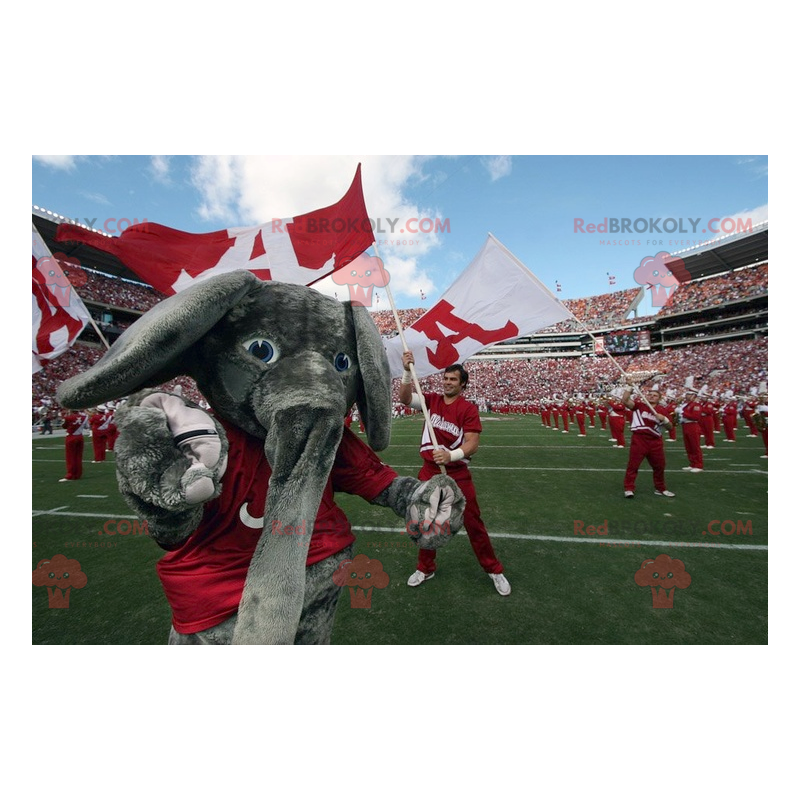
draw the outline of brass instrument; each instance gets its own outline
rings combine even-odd
[[[758,411],[756,411],[752,416],[753,423],[757,429],[761,432],[767,430],[768,426],[768,418]]]

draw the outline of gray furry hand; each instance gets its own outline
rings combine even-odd
[[[406,528],[411,538],[421,549],[437,549],[446,545],[457,531],[461,528],[466,501],[462,492],[450,477],[438,474],[420,485],[412,496],[406,514]]]
[[[181,512],[194,508],[219,495],[221,491],[221,480],[227,461],[228,442],[223,430],[215,420],[194,404],[163,392],[146,392],[135,395],[118,409],[115,420],[120,433],[115,448],[119,488],[126,496],[135,498],[148,506],[170,512]],[[197,435],[185,436],[186,430]]]

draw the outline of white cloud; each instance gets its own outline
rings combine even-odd
[[[768,177],[768,160],[766,156],[740,156],[735,159],[736,164],[743,167],[748,171],[754,174],[758,177]]]
[[[499,155],[497,156],[487,156],[482,159],[482,163],[489,173],[491,180],[495,181],[510,174],[512,169],[512,157],[507,155]]]
[[[333,204],[343,197],[353,179],[358,163],[362,163],[362,181],[367,211],[374,223],[378,251],[392,277],[392,290],[397,302],[420,301],[420,291],[428,293],[433,289],[433,282],[416,264],[420,256],[440,246],[445,223],[437,209],[412,202],[407,196],[408,187],[426,180],[424,169],[427,158],[419,156],[204,156],[196,158],[192,170],[192,180],[201,197],[198,213],[203,218],[226,227],[261,224],[275,218],[287,218]],[[342,293],[342,287],[334,288],[332,282],[320,282],[316,287],[327,294]]]
[[[154,178],[158,183],[167,184],[170,182],[170,156],[160,155],[154,155],[150,157],[150,169]]]
[[[768,203],[753,209],[744,209],[732,214],[726,215],[726,218],[738,221],[743,225],[747,225],[748,219],[753,227],[762,222],[768,221]],[[715,224],[720,227],[720,221]]]
[[[111,204],[108,198],[103,194],[95,192],[90,192],[80,189],[78,191],[78,195],[94,204],[110,206]]]
[[[33,159],[48,167],[68,171],[74,169],[81,156],[71,155],[34,155]]]

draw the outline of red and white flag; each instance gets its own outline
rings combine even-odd
[[[260,279],[307,285],[346,265],[372,245],[374,237],[364,203],[360,164],[347,194],[334,205],[291,218],[275,219],[260,226],[232,228],[209,233],[192,234],[149,222],[130,226],[118,237],[110,237],[72,224],[60,224],[55,240],[80,242],[115,256],[142,279],[167,296],[175,294],[194,282],[211,276],[240,269],[250,270]]]
[[[533,274],[490,233],[481,250],[466,269],[435,305],[404,332],[407,346],[414,353],[416,374],[420,377],[440,372],[453,363],[461,363],[489,345],[527,335],[560,321],[571,318],[571,314]],[[402,343],[399,337],[384,340],[392,375],[396,378],[402,376]]]
[[[90,314],[67,277],[60,262],[51,253],[36,228],[32,224],[32,374],[42,369],[41,359],[54,359],[70,348],[90,319]]]

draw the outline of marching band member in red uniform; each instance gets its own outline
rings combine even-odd
[[[669,429],[668,436],[669,440],[674,442],[677,438],[677,426],[675,423],[677,405],[675,401],[675,395],[676,393],[674,389],[669,389],[662,397],[662,402],[664,406],[666,415],[669,417],[671,422],[673,423]]]
[[[763,390],[759,397],[759,403],[756,407],[754,414],[754,423],[760,431],[765,448],[765,453],[761,458],[768,458],[768,395]]]
[[[712,398],[707,394],[707,386],[704,385],[701,389],[698,398],[701,408],[700,428],[704,443],[701,447],[708,449],[715,449],[714,423],[714,417],[716,410],[712,402]]]
[[[736,431],[739,408],[737,400],[733,395],[732,391],[729,390],[726,394],[726,401],[722,409],[722,419],[725,435],[724,442],[736,442]]]
[[[653,469],[653,479],[656,495],[671,497],[676,496],[666,488],[665,477],[666,462],[662,432],[663,427],[672,427],[671,421],[666,413],[666,408],[660,406],[661,394],[657,389],[651,389],[646,394],[647,403],[638,398],[634,400],[631,396],[631,388],[626,388],[621,402],[632,411],[630,454],[624,480],[624,493],[626,498],[634,498],[636,480],[641,462],[646,458]]]
[[[106,452],[108,441],[109,426],[111,422],[111,417],[105,407],[98,407],[89,419],[89,423],[92,433],[93,463],[105,462],[106,458]]]
[[[67,475],[58,482],[63,482],[80,479],[82,475],[82,462],[84,446],[84,434],[88,429],[89,415],[83,411],[68,412],[64,417],[62,426],[67,432],[65,443],[65,452]]]
[[[115,409],[111,402],[107,406],[107,413],[109,419],[107,433],[107,449],[113,452],[118,435],[118,430],[114,421],[115,417]]]
[[[612,395],[609,399],[608,406],[608,420],[610,431],[615,442],[612,446],[616,448],[625,448],[625,435],[624,437],[626,407],[612,391]]]
[[[599,418],[601,425],[602,430],[606,430],[607,428],[608,409],[605,402],[601,400],[597,408],[597,414]]]
[[[697,391],[689,386],[686,390],[684,403],[677,408],[681,423],[685,449],[689,460],[689,466],[683,468],[684,471],[699,472],[703,470],[703,457],[700,445],[702,406],[697,399]]]
[[[563,429],[562,433],[568,433],[569,429],[569,402],[566,397],[562,399],[559,409],[563,424]]]
[[[575,402],[574,409],[574,416],[579,428],[579,437],[586,437],[586,426],[585,422],[586,412],[586,404],[582,395],[580,395]]]
[[[755,412],[758,402],[754,392],[756,392],[755,387],[752,387],[750,395],[745,402],[741,414],[750,432],[745,436],[748,438],[757,438],[758,434],[758,431],[753,421],[753,415]]]
[[[540,403],[542,424],[545,427],[550,427],[550,409],[549,400],[545,399]]]

